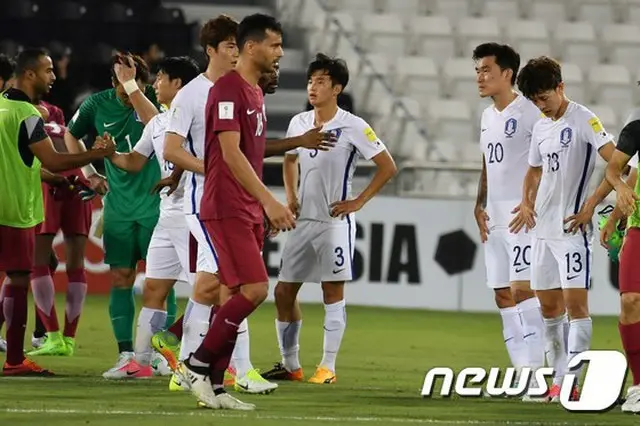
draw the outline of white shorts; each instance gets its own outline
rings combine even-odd
[[[532,261],[531,286],[533,290],[540,290],[580,288],[589,289],[591,281],[592,251],[592,235],[586,234],[569,235],[562,239],[557,240],[532,238]]]
[[[531,258],[531,236],[523,231],[518,234],[511,234],[507,228],[491,229],[487,240],[484,245],[485,249],[485,262],[488,288],[496,289],[509,287],[511,282],[520,281],[530,281]]]
[[[354,251],[356,226],[352,218],[341,222],[330,223],[311,221],[302,221],[298,222],[295,229],[290,231],[283,250],[279,277],[279,281],[296,283],[313,282],[317,283],[324,282],[348,281],[352,280],[352,263]]]
[[[176,227],[176,220],[182,220],[183,216],[180,218],[171,218],[173,223],[171,227],[166,226],[166,220],[161,219],[154,229],[149,245],[146,262],[146,269],[145,274],[147,278],[183,280],[193,285],[191,274],[189,272],[189,231],[185,223],[181,226]]]
[[[197,255],[196,272],[205,272],[213,274],[218,271],[217,256],[213,246],[212,240],[208,234],[204,225],[199,219],[199,217],[196,213],[195,215],[185,215],[189,230],[196,240],[197,242]]]

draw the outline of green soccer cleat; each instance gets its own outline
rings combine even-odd
[[[71,351],[66,345],[64,340],[59,332],[51,332],[47,334],[47,338],[44,343],[41,347],[32,351],[27,354],[29,356],[70,356]]]
[[[615,232],[611,235],[608,241],[608,256],[612,262],[617,263],[619,259],[619,255],[622,245],[625,234],[625,230],[620,228],[619,222],[616,226]],[[609,214],[605,215],[601,213],[599,221],[599,229],[601,230],[607,225],[609,218]]]
[[[153,335],[151,342],[152,346],[158,353],[164,357],[168,364],[170,369],[175,373],[178,367],[178,355],[180,348],[180,340],[172,333],[168,331],[162,331]]]
[[[64,336],[63,339],[65,344],[67,348],[67,352],[66,356],[73,356],[75,352],[75,348],[76,344],[75,338],[73,337]]]

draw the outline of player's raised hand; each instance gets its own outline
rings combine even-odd
[[[114,66],[114,70],[116,77],[121,84],[123,84],[128,81],[135,80],[135,75],[136,71],[135,67],[135,63],[131,55],[121,55],[118,61]]]
[[[536,214],[533,207],[527,203],[521,203],[520,205],[516,206],[512,212],[515,216],[509,225],[510,232],[516,234],[520,232],[524,227],[527,232],[535,227],[535,220]]]
[[[277,229],[281,231],[288,231],[295,228],[295,217],[289,208],[273,198],[270,202],[264,205],[264,209],[267,216],[272,225]]]
[[[330,215],[333,217],[338,217],[343,218],[349,214],[355,212],[359,210],[363,207],[363,203],[357,198],[356,199],[350,200],[338,201],[331,204],[330,207],[331,208]]]
[[[166,187],[170,188],[166,195],[169,196],[175,192],[179,185],[179,182],[169,176],[157,182],[150,193],[154,194],[159,193]]]
[[[97,136],[92,148],[94,150],[99,150],[103,151],[104,157],[108,157],[116,153],[116,145],[112,138],[109,134],[105,132],[103,136]]]
[[[616,205],[621,212],[627,217],[631,216],[634,212],[636,208],[636,204],[640,199],[640,198],[627,184],[621,185],[616,190]]]
[[[337,142],[337,138],[335,134],[330,132],[321,132],[322,126],[319,126],[315,128],[308,131],[300,137],[301,139],[301,147],[309,149],[317,149],[321,151],[327,151],[335,146]]]
[[[475,209],[474,214],[479,230],[482,243],[486,242],[490,233],[488,225],[488,221],[490,220],[489,216],[483,208],[480,207]]]
[[[575,234],[578,230],[585,230],[585,226],[593,222],[592,220],[594,212],[594,208],[590,207],[586,202],[578,213],[569,217],[565,218],[564,224],[570,224],[566,229],[567,233]]]

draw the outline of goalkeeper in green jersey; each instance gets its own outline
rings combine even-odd
[[[137,173],[128,173],[114,166],[109,160],[105,160],[106,181],[91,168],[84,168],[83,173],[99,191],[105,192],[103,218],[103,241],[106,263],[110,266],[112,279],[109,310],[112,325],[119,351],[119,357],[115,366],[103,374],[106,378],[111,370],[116,370],[133,356],[133,328],[135,309],[133,288],[138,261],[145,259],[151,236],[159,215],[159,195],[152,190],[161,178],[158,160],[152,159]],[[99,135],[108,133],[115,142],[118,152],[131,152],[141,136],[145,125],[159,110],[153,89],[148,83],[150,73],[147,64],[137,56],[116,55],[112,60],[112,88],[91,95],[83,102],[71,120],[65,139],[69,152],[78,152],[86,149],[80,139],[84,137],[94,128]],[[169,299],[167,311],[175,317],[175,296]]]

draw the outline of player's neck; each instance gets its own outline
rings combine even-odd
[[[250,61],[244,60],[241,56],[238,60],[235,70],[240,76],[252,86],[256,86],[260,78],[261,73]]]
[[[516,92],[511,89],[511,90],[493,96],[494,107],[500,112],[507,108],[517,97],[518,95]]]
[[[214,61],[210,61],[208,64],[207,68],[204,73],[205,77],[214,83],[221,77],[228,72],[226,71],[228,70],[221,68],[217,67]]]
[[[323,125],[333,119],[337,113],[338,109],[338,105],[334,103],[328,103],[330,104],[314,107],[315,125]]]
[[[565,114],[568,107],[570,100],[565,97],[557,113],[553,118],[554,121],[558,120],[563,117],[564,113]]]
[[[18,80],[17,79],[14,88],[17,90],[19,90],[23,92],[28,96],[32,103],[37,104],[39,103],[38,97],[37,97],[34,89],[28,86],[23,84]]]

